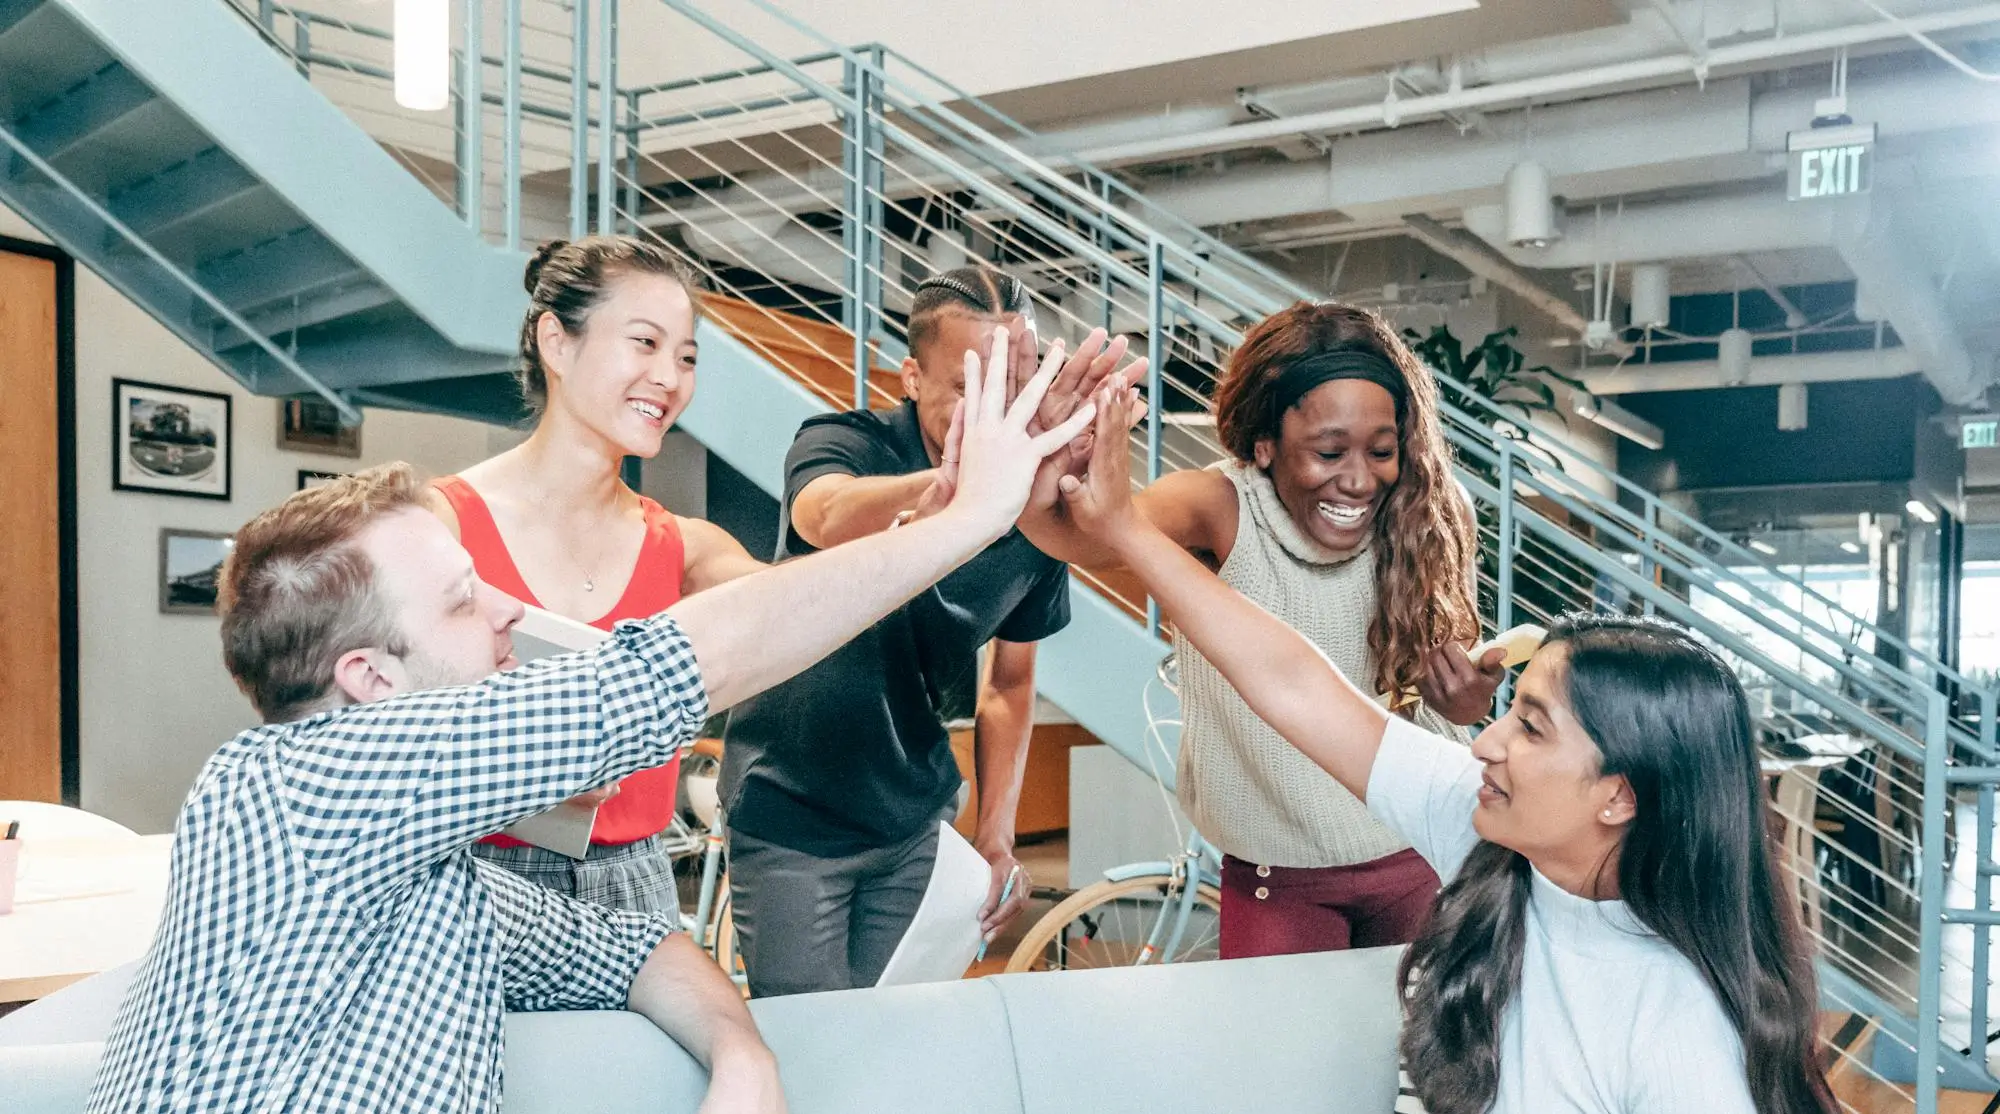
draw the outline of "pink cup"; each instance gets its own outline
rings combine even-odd
[[[22,840],[16,839],[8,840],[0,839],[0,916],[12,912]]]

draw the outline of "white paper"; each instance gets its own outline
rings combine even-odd
[[[608,632],[540,608],[529,606],[511,634],[517,659],[524,664],[540,658],[586,649],[609,637]],[[504,830],[504,834],[579,860],[587,855],[598,809],[564,803],[551,810],[525,819]]]
[[[971,964],[981,941],[979,914],[990,889],[992,869],[983,857],[950,825],[941,821],[937,852],[930,881],[913,920],[890,959],[877,985],[884,986],[959,980]]]

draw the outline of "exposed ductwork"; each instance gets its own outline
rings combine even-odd
[[[1993,378],[1989,369],[1977,369],[1946,309],[1931,270],[1912,250],[1912,236],[1901,226],[1904,220],[1894,192],[1881,189],[1868,197],[1869,205],[1845,207],[1846,217],[1837,226],[1836,247],[1860,283],[1865,284],[1885,319],[1893,326],[1904,345],[1922,361],[1924,371],[1944,401],[1951,405],[1968,405],[1981,399]]]
[[[1623,88],[1706,79],[1709,73],[1762,69],[1819,56],[1839,48],[1902,41],[1909,30],[1936,33],[2000,21],[2000,4],[1988,3],[1943,12],[1905,17],[1897,24],[1873,20],[1806,31],[1795,30],[1711,48],[1703,59],[1682,51],[1599,65],[1588,65],[1421,96],[1381,100],[1168,137],[1086,148],[1077,157],[1102,165],[1187,157],[1207,152],[1266,145],[1303,134],[1334,133],[1395,126],[1442,115],[1575,98]]]
[[[1505,241],[1505,214],[1499,205],[1470,206],[1463,210],[1463,225],[1517,265],[1538,268],[1572,269],[1615,260],[1622,264],[1788,250],[1834,244],[1836,205],[1789,203],[1782,194],[1763,193],[1626,207],[1614,220],[1608,216],[1601,226],[1590,220],[1570,220],[1563,237],[1540,248],[1516,246]]]
[[[1732,383],[1727,369],[1717,360],[1629,363],[1611,368],[1583,370],[1577,373],[1593,395],[1610,396],[1636,393],[1707,389],[1734,386],[1760,386],[1894,378],[1925,371],[1925,360],[1911,348],[1899,348],[1758,357],[1750,361],[1747,379]]]
[[[1161,184],[1148,189],[1148,198],[1193,223],[1208,226],[1337,211],[1363,223],[1389,224],[1406,212],[1434,212],[1497,201],[1504,174],[1529,150],[1556,177],[1557,193],[1579,198],[1768,176],[1785,148],[1786,133],[1804,127],[1813,114],[1812,91],[1789,87],[1752,96],[1746,79],[1629,93],[1536,110],[1532,144],[1512,132],[1463,136],[1447,125],[1428,125],[1370,134],[1342,141],[1327,160],[1250,167]],[[2000,124],[2000,89],[1968,82],[1958,75],[1933,72],[1869,78],[1849,86],[1849,108],[1856,118],[1874,122],[1885,139]]]
[[[1580,335],[1586,332],[1589,321],[1567,298],[1543,286],[1539,280],[1523,272],[1484,243],[1464,232],[1447,228],[1425,216],[1411,215],[1404,218],[1409,234],[1436,252],[1458,262],[1472,273],[1511,291],[1554,320],[1567,331]],[[1630,346],[1614,339],[1604,349],[1622,356],[1630,354]]]

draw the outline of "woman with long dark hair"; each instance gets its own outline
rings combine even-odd
[[[1172,472],[1135,496],[1137,510],[1230,585],[1301,633],[1352,677],[1396,698],[1397,713],[1429,729],[1465,742],[1461,728],[1488,716],[1501,672],[1496,659],[1474,664],[1465,654],[1478,632],[1473,572],[1477,538],[1468,502],[1452,479],[1433,377],[1379,314],[1344,304],[1300,302],[1255,324],[1230,357],[1216,388],[1217,433],[1231,458],[1214,467]],[[1375,820],[1353,795],[1286,743],[1249,709],[1197,647],[1175,638],[1184,720],[1176,782],[1181,804],[1203,836],[1223,852],[1220,952],[1230,958],[1406,943],[1419,933],[1440,884],[1436,874],[1402,837]],[[1020,529],[1046,553],[1089,567],[1115,566],[1117,558],[1061,517],[1051,469]]]
[[[1060,481],[1069,514],[1138,575],[1182,633],[1275,730],[1403,835],[1447,882],[1425,931],[1406,953],[1399,974],[1406,1010],[1402,1049],[1406,1071],[1432,1114],[1655,1114],[1830,1114],[1835,1106],[1814,1048],[1816,995],[1799,927],[1775,880],[1763,827],[1764,800],[1746,695],[1726,663],[1684,630],[1654,620],[1576,615],[1560,620],[1521,675],[1510,710],[1479,735],[1469,752],[1381,709],[1301,636],[1230,588],[1133,508],[1125,437],[1138,403],[1128,388],[1101,390],[1089,474]]]

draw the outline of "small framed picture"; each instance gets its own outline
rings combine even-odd
[[[345,477],[345,473],[299,469],[297,473],[297,490],[304,490],[322,485]]]
[[[278,448],[287,450],[356,458],[361,454],[360,426],[348,427],[342,425],[338,411],[323,399],[281,399]]]
[[[215,614],[222,566],[234,543],[230,534],[165,528],[160,535],[159,592],[160,611],[164,614]]]
[[[125,379],[113,379],[113,489],[226,500],[231,498],[231,399],[229,395]]]

